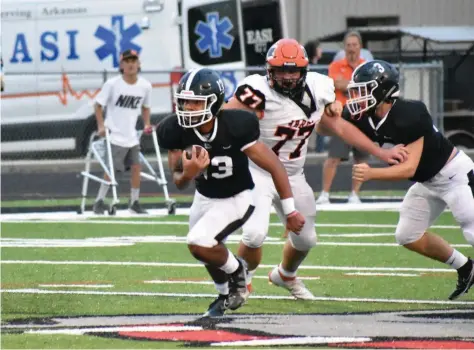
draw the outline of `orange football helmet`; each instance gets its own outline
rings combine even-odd
[[[271,46],[266,55],[267,71],[267,76],[271,87],[280,93],[292,98],[301,95],[304,91],[306,75],[308,70],[309,60],[305,49],[299,42],[294,39],[285,38],[279,40]]]

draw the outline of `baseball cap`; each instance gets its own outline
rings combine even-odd
[[[125,60],[123,59],[134,58],[139,58],[138,52],[132,49],[128,49],[128,50],[123,51],[120,56],[120,61]]]

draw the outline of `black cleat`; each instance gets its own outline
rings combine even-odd
[[[228,295],[225,295],[219,294],[219,296],[210,304],[208,309],[203,315],[203,317],[219,317],[224,316],[225,312],[228,308]]]
[[[129,205],[129,209],[132,213],[139,214],[147,214],[148,212],[140,205],[139,201],[134,201],[133,204]]]
[[[103,215],[105,211],[109,210],[108,209],[106,205],[102,199],[96,201],[93,206],[93,210],[94,214],[101,215]]]
[[[241,257],[236,257],[239,263],[238,269],[233,273],[229,275],[229,304],[228,309],[235,310],[241,307],[245,302],[248,295],[247,287],[246,283],[247,275],[247,264]]]
[[[474,285],[474,264],[473,260],[469,258],[467,263],[457,270],[458,272],[458,281],[455,289],[448,298],[453,301],[463,294],[467,293],[470,288]]]

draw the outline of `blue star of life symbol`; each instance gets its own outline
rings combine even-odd
[[[200,21],[197,22],[194,32],[201,37],[196,43],[196,46],[201,54],[208,50],[209,57],[214,58],[222,57],[222,48],[229,50],[232,46],[234,39],[234,37],[228,33],[233,27],[233,24],[227,16],[221,19],[220,20],[218,12],[211,12],[206,14],[206,22]]]
[[[129,49],[134,50],[140,53],[141,47],[131,41],[141,33],[141,28],[135,23],[127,28],[125,28],[124,21],[124,16],[120,15],[116,16],[112,16],[111,21],[111,29],[106,28],[101,25],[98,27],[94,35],[96,37],[104,42],[104,44],[95,50],[96,55],[101,61],[110,56],[112,56],[113,62],[113,67],[118,67],[120,62],[120,53]]]

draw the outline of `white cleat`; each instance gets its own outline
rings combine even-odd
[[[301,280],[297,278],[290,280],[284,281],[280,273],[277,265],[269,274],[269,282],[277,286],[287,289],[296,299],[303,300],[314,300],[315,298],[313,294],[309,291]]]
[[[323,194],[321,194],[316,201],[316,203],[317,205],[330,204],[330,200],[329,195]]]
[[[352,194],[348,197],[348,203],[353,204],[361,204],[362,202],[359,197],[358,195]]]

